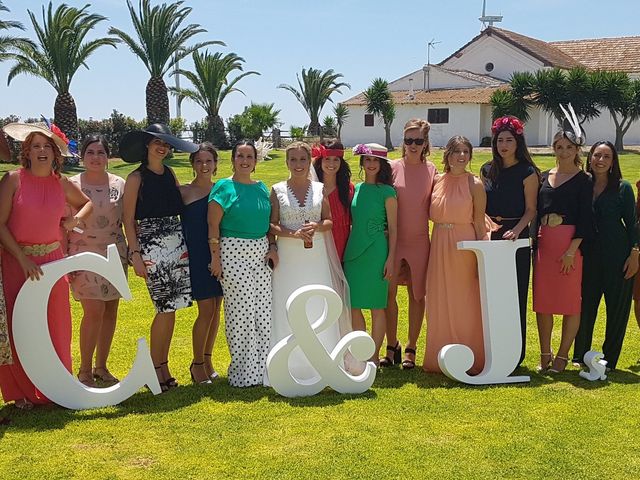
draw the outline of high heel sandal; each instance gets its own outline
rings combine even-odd
[[[95,382],[93,378],[93,376],[91,370],[87,370],[89,371],[79,371],[77,377],[78,378],[79,382],[88,387],[95,388],[99,387],[98,386]]]
[[[175,388],[179,386],[179,385],[177,381],[174,377],[170,377],[165,380],[165,385],[169,388]],[[167,366],[169,361],[165,361],[165,362],[160,363],[160,367]]]
[[[96,367],[92,369],[92,373],[94,380],[99,380],[104,383],[110,384],[114,384],[119,383],[119,379],[112,375],[106,367]]]
[[[161,393],[164,393],[168,391],[169,389],[168,384],[167,386],[166,382],[162,382],[159,380],[158,379],[161,390]],[[162,365],[158,366],[155,366],[154,369],[162,374]]]
[[[212,372],[209,376],[210,379],[213,380],[219,377],[219,375],[217,371],[212,367]],[[212,357],[212,354],[206,354],[205,352],[204,356],[207,357]]]
[[[385,346],[388,352],[393,352],[391,357],[387,355],[379,359],[379,366],[384,368],[385,367],[390,367],[400,363],[401,359],[402,349],[399,341],[397,341],[395,347],[390,345]]]
[[[570,360],[566,357],[562,357],[558,355],[555,356],[554,362],[555,364],[555,360],[559,360],[563,362],[564,362],[562,368],[554,368],[553,366],[547,370],[550,373],[560,373],[564,371],[567,367]]]
[[[192,362],[189,369],[191,377],[191,379],[193,383],[204,384],[212,384],[211,380],[207,375],[207,379],[199,382],[197,382],[193,373],[193,366],[203,366],[204,362],[197,363],[192,361]]]
[[[540,354],[541,358],[541,360],[540,364],[536,367],[536,371],[540,373],[548,372],[554,360],[554,356],[552,351],[549,352],[543,352]],[[546,362],[542,359],[544,358],[549,358]]]
[[[414,360],[408,359],[408,358],[403,360],[402,363],[402,369],[409,370],[415,368],[416,365],[415,360],[416,350],[412,348],[406,346],[405,351],[405,355],[408,354],[414,355]]]
[[[21,410],[26,411],[32,410],[34,406],[34,404],[28,400],[24,398],[15,401],[14,404],[15,407]]]

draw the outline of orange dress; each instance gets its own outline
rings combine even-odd
[[[455,176],[447,173],[436,179],[431,199],[430,217],[434,224],[431,242],[431,249],[426,281],[427,341],[423,369],[428,372],[441,372],[437,358],[441,349],[448,344],[465,344],[474,352],[474,363],[469,373],[478,374],[484,366],[484,348],[479,286],[476,258],[474,252],[457,249],[457,242],[465,240],[475,240],[476,236],[473,224],[473,202],[470,187],[470,174]]]
[[[393,185],[396,189],[398,201],[397,226],[398,233],[395,260],[395,271],[398,276],[398,284],[406,284],[408,280],[407,274],[402,267],[404,261],[409,266],[411,279],[413,297],[417,300],[425,297],[426,275],[430,249],[429,230],[429,212],[433,182],[436,170],[432,162],[428,161],[418,164],[406,164],[403,159],[391,162]]]

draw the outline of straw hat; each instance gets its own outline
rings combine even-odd
[[[370,156],[380,158],[388,161],[388,149],[380,144],[374,143],[368,143],[366,144],[359,144],[353,147],[353,154],[363,156]]]
[[[52,139],[59,149],[62,155],[66,157],[72,156],[69,151],[67,143],[59,136],[46,127],[46,124],[30,123],[10,123],[3,127],[4,132],[9,136],[18,141],[24,142],[30,134],[37,133]]]
[[[119,146],[120,156],[125,162],[132,163],[137,163],[146,158],[147,152],[147,145],[153,138],[158,138],[170,145],[177,151],[192,153],[197,152],[199,148],[198,144],[183,140],[173,135],[170,128],[166,125],[157,123],[151,125],[144,130],[135,131],[127,133],[122,139]]]

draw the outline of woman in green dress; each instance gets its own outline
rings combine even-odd
[[[353,199],[351,204],[352,228],[344,255],[344,270],[350,289],[352,312],[352,321],[354,330],[367,331],[362,309],[370,309],[372,320],[372,335],[376,348],[371,361],[379,365],[378,353],[384,339],[386,327],[386,314],[388,287],[393,272],[396,243],[397,207],[396,193],[392,185],[391,168],[387,159],[387,148],[377,144],[360,144],[353,148],[353,153],[360,156],[360,166],[365,175],[365,181],[356,185]]]
[[[587,171],[592,175],[594,183],[593,201],[595,236],[584,244],[583,249],[582,307],[581,311],[580,326],[575,340],[573,363],[582,363],[585,353],[591,349],[594,326],[602,296],[604,295],[606,307],[606,328],[604,342],[602,348],[608,368],[615,369],[619,358],[630,312],[633,287],[633,278],[638,269],[638,236],[636,228],[636,219],[634,193],[630,183],[622,179],[618,156],[614,145],[606,140],[594,144],[588,156]]]

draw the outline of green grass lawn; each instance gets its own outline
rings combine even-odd
[[[0,402],[0,418],[10,419],[9,425],[0,425],[0,478],[61,478],[210,478],[364,479],[477,478],[640,478],[640,422],[637,415],[640,402],[640,332],[632,317],[619,365],[606,382],[591,383],[579,377],[574,367],[552,378],[534,373],[539,359],[535,316],[530,312],[528,322],[527,356],[520,373],[531,375],[531,384],[472,388],[454,382],[441,375],[427,375],[418,368],[408,372],[395,368],[380,371],[372,390],[360,396],[344,396],[328,390],[312,398],[284,399],[268,388],[230,389],[224,377],[229,358],[224,336],[221,332],[214,351],[214,365],[224,376],[209,386],[191,385],[188,370],[191,359],[190,329],[197,312],[194,307],[179,311],[171,353],[171,369],[183,386],[157,398],[145,389],[118,407],[79,412],[48,405],[26,413]],[[130,272],[133,301],[122,302],[110,364],[111,371],[122,378],[132,365],[137,337],[148,335],[153,310],[145,285]],[[273,160],[258,165],[256,176],[270,185],[287,177],[282,151],[274,153]],[[640,176],[640,154],[622,155],[623,175],[634,183]],[[178,155],[170,162],[181,182],[189,182],[192,174],[186,156]],[[406,341],[406,292],[400,294],[400,338]],[[82,309],[74,302],[74,361],[78,364],[77,328]],[[604,308],[600,312],[593,346],[599,349],[603,336]],[[219,178],[230,175],[229,152],[221,152]],[[109,170],[125,177],[134,167],[114,160]],[[539,156],[535,159],[543,170],[554,164],[552,156]],[[478,153],[471,168],[476,173],[489,154]],[[418,362],[424,353],[424,330],[418,348]],[[441,169],[441,150],[433,155],[433,162]],[[16,167],[0,165],[0,172]],[[356,180],[355,159],[350,159]]]

